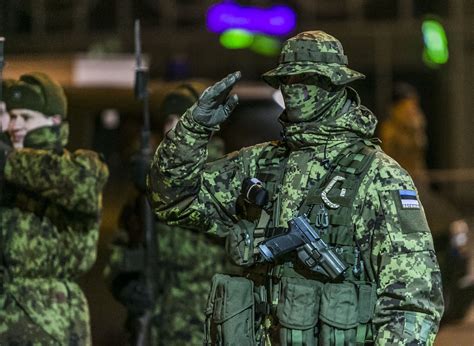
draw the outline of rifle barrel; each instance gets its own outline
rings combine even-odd
[[[136,69],[139,70],[143,68],[142,64],[141,47],[141,39],[140,20],[136,19],[134,24],[135,42],[135,51],[136,65]]]

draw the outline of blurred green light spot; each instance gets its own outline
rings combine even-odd
[[[448,61],[449,55],[448,47],[448,43],[445,31],[441,23],[433,19],[423,20],[422,29],[423,37],[425,48],[423,54],[423,59],[428,66],[444,64]]]
[[[256,35],[254,38],[253,43],[250,48],[253,51],[259,54],[270,56],[274,56],[280,54],[280,41],[277,39],[269,36],[261,35]]]
[[[228,49],[240,49],[247,48],[252,45],[254,39],[253,35],[249,32],[245,30],[239,29],[230,29],[221,34],[219,39],[222,46]]]

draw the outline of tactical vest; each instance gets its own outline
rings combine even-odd
[[[376,287],[370,266],[365,266],[352,222],[353,216],[360,211],[362,206],[354,206],[354,200],[379,146],[369,141],[359,141],[342,151],[333,162],[327,174],[310,189],[298,213],[307,215],[312,226],[319,231],[321,237],[349,267],[341,280],[332,281],[320,271],[312,271],[299,260],[295,253],[286,254],[274,264],[254,264],[258,243],[273,235],[274,221],[279,219],[280,209],[278,190],[283,178],[285,158],[285,152],[270,152],[268,159],[264,154],[258,159],[256,177],[262,181],[270,194],[271,206],[269,214],[263,211],[255,223],[245,220],[236,225],[237,231],[231,232],[227,246],[230,257],[241,266],[245,267],[244,276],[250,280],[220,275],[214,278],[207,311],[209,315],[224,333],[227,322],[227,336],[217,333],[220,343],[227,344],[232,334],[248,335],[248,342],[240,341],[239,345],[253,345],[264,344],[276,323],[280,332],[279,341],[282,345],[313,345],[366,344],[372,342],[373,334],[371,322],[376,300]],[[239,316],[240,322],[232,321],[231,312],[217,322],[212,314],[218,311],[230,311],[223,305],[230,292],[238,299],[239,312],[234,315],[235,320]],[[260,326],[254,329],[247,327],[245,331],[237,330],[244,316]],[[242,294],[254,291],[253,301]],[[277,321],[269,321],[268,316],[276,316]]]

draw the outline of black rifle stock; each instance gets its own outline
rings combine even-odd
[[[319,271],[315,269],[320,266],[331,279],[335,279],[344,273],[344,271],[349,268],[328,245],[321,239],[319,234],[310,224],[306,216],[303,215],[292,219],[288,223],[289,227],[286,232],[268,239],[261,243],[258,247],[261,255],[267,261],[274,261],[277,257],[295,250],[297,250],[300,258],[311,270]]]
[[[151,345],[150,333],[153,314],[154,304],[156,301],[156,291],[155,286],[158,251],[158,244],[157,235],[154,228],[154,219],[151,207],[146,194],[144,191],[140,191],[141,213],[142,224],[144,228],[144,248],[145,252],[144,261],[144,278],[148,295],[153,303],[138,320],[138,330],[133,333],[135,340],[132,340],[133,345],[142,346]],[[143,108],[143,118],[144,122],[141,132],[140,149],[138,163],[150,162],[152,155],[152,151],[150,141],[150,117],[149,113],[148,70],[143,64],[141,50],[140,24],[139,20],[135,20],[135,51],[136,59],[135,82],[135,97],[142,102]]]

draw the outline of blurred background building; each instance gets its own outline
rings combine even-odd
[[[243,80],[236,91],[243,99],[236,114],[222,129],[229,150],[279,137],[279,126],[275,121],[281,109],[273,98],[273,91],[258,79],[262,73],[275,66],[280,42],[299,31],[318,29],[327,31],[341,40],[352,67],[366,74],[368,79],[354,83],[364,102],[382,121],[388,116],[393,88],[396,81],[406,81],[418,90],[420,105],[426,116],[426,128],[429,144],[427,151],[427,166],[431,185],[459,209],[472,228],[474,201],[474,147],[471,136],[474,132],[473,109],[474,2],[470,0],[284,0],[280,1],[260,0],[218,1],[194,0],[0,0],[0,36],[6,37],[4,77],[17,77],[26,71],[39,70],[48,73],[64,85],[68,96],[71,126],[71,148],[85,147],[104,152],[112,172],[105,198],[105,214],[97,266],[82,280],[91,306],[92,322],[95,344],[121,344],[122,308],[112,300],[101,281],[101,271],[108,254],[107,245],[116,226],[117,213],[123,202],[117,192],[127,184],[126,158],[134,144],[141,122],[140,104],[133,99],[134,57],[133,28],[134,18],[140,18],[142,26],[142,47],[151,71],[151,114],[159,118],[158,105],[164,92],[180,80],[198,78],[210,83],[235,70],[242,70]],[[231,5],[245,9],[256,8],[268,15],[268,27],[242,30],[238,23],[251,19],[245,17],[245,12],[227,13],[231,20],[224,29],[215,29],[216,23],[210,22],[211,10],[222,4]],[[277,4],[291,11],[289,17],[275,13]],[[272,25],[281,27],[286,23],[285,31],[271,32]]]

